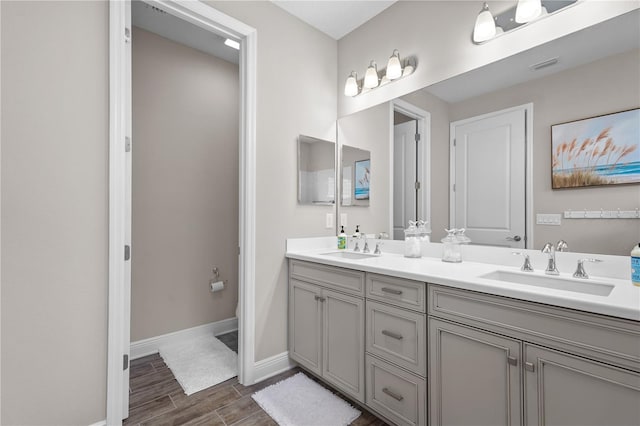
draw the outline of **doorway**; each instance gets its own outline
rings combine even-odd
[[[131,257],[135,255],[131,248],[131,145],[132,141],[131,90],[131,2],[110,2],[110,145],[109,286],[108,358],[107,381],[107,424],[119,424],[126,413],[128,389],[128,371],[130,312]],[[255,29],[202,3],[190,2],[144,0],[145,3],[206,30],[226,37],[240,44],[239,166],[239,237],[238,241],[239,333],[239,381],[244,384],[253,384],[254,352],[255,224],[255,110],[256,78],[255,74],[257,57]]]
[[[531,247],[530,234],[530,169],[531,147],[528,141],[532,140],[531,125],[533,108],[532,103],[450,123],[451,186],[450,191],[450,228],[466,228],[466,233],[474,244],[519,248]]]
[[[391,216],[392,224],[391,229],[393,233],[391,237],[395,240],[404,240],[404,230],[408,225],[408,221],[423,220],[429,222],[427,226],[430,230],[430,113],[402,100],[392,101],[391,118],[392,128],[390,157],[392,162],[391,173]]]

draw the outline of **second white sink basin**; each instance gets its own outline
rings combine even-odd
[[[328,256],[354,260],[359,259],[363,259],[375,257],[377,255],[348,251],[337,251],[339,252],[334,252],[322,253],[323,256]]]
[[[519,284],[574,292],[602,296],[608,296],[615,286],[605,283],[595,282],[589,279],[584,280],[578,279],[569,279],[553,276],[545,276],[501,270],[497,270],[478,277],[488,279],[509,283]]]

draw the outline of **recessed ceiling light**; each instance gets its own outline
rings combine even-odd
[[[226,45],[237,50],[241,49],[240,48],[240,43],[236,41],[227,38],[224,43]]]

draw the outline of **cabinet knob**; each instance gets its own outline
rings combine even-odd
[[[326,298],[316,295],[315,296],[315,300],[318,301],[323,302],[327,299]]]
[[[402,401],[403,400],[403,396],[396,393],[392,391],[385,387],[385,388],[382,389],[382,392],[386,394],[392,398],[398,401]]]
[[[508,364],[513,366],[517,366],[518,362],[516,357],[510,356],[508,356],[507,359]]]
[[[536,371],[535,370],[535,367],[533,363],[529,362],[525,362],[524,365],[525,370],[532,372]]]

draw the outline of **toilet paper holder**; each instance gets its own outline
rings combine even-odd
[[[223,290],[226,282],[226,280],[220,280],[220,273],[218,267],[215,267],[212,269],[214,277],[209,282],[210,291],[215,292]]]

